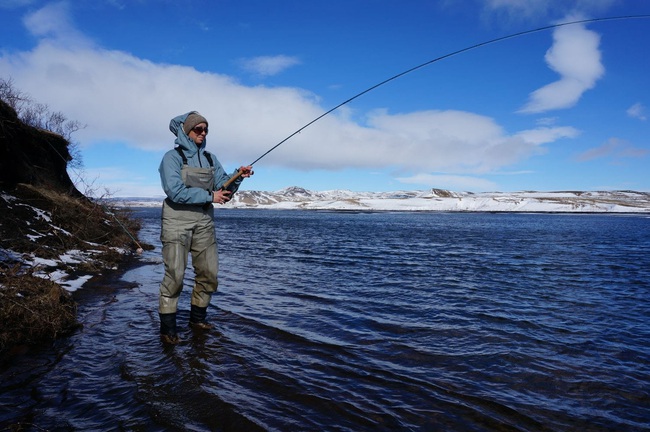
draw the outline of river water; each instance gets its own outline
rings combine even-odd
[[[83,329],[71,336],[17,358],[0,375],[0,429],[20,423],[26,430],[357,431],[627,431],[650,430],[650,220],[647,216],[452,213],[361,213],[253,210],[217,210],[216,216],[220,253],[220,287],[208,311],[216,329],[194,333],[187,325],[192,271],[188,272],[178,314],[182,343],[173,347],[163,346],[158,337],[157,296],[163,269],[160,257],[159,209],[134,209],[143,222],[142,240],[157,246],[143,254],[140,264],[122,276],[76,292]]]

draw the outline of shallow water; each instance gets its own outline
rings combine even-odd
[[[647,216],[406,213],[352,213],[246,210],[216,211],[220,253],[220,288],[208,311],[217,328],[200,334],[187,328],[190,288],[182,293],[179,316],[182,344],[165,348],[158,339],[157,296],[162,273],[159,240],[159,209],[135,209],[144,222],[143,239],[157,248],[144,254],[141,265],[107,286],[77,291],[83,331],[20,358],[0,376],[0,426],[18,423],[34,425],[32,430],[265,430],[278,431],[477,430],[647,430],[650,419],[650,221]],[[186,278],[188,288],[192,283],[191,270]]]

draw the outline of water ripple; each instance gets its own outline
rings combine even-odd
[[[44,429],[194,430],[345,431],[429,430],[500,431],[644,430],[650,422],[650,348],[650,219],[638,217],[545,215],[327,213],[329,212],[217,211],[221,268],[220,285],[209,312],[217,328],[207,333],[192,332],[187,325],[192,272],[187,275],[179,313],[181,345],[165,348],[158,339],[157,297],[160,278],[159,211],[142,209],[138,213],[154,250],[145,252],[141,266],[128,272],[122,281],[107,281],[108,286],[78,292],[84,329],[72,337],[25,357],[2,373],[0,424],[30,423]]]

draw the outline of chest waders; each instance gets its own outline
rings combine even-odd
[[[212,203],[198,204],[184,204],[174,203],[168,198],[163,202],[161,237],[165,273],[160,287],[159,310],[161,325],[160,334],[171,342],[177,342],[176,325],[176,314],[189,254],[191,254],[195,277],[191,300],[190,322],[204,328],[209,328],[206,319],[207,307],[218,285],[217,277],[218,269],[218,253],[213,219],[214,211]],[[207,191],[214,191],[214,168],[212,159],[208,153],[204,153],[210,164],[210,168],[189,167],[183,151],[178,146],[176,149],[182,158],[181,178],[185,186],[201,188]]]

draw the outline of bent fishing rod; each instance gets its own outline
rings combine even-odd
[[[432,64],[453,56],[488,45],[514,38],[565,26],[605,21],[635,19],[650,18],[650,14],[645,14],[641,15],[631,15],[585,19],[553,24],[533,29],[523,31],[500,37],[472,45],[449,53],[433,59],[401,72],[370,87],[335,106],[312,120],[276,144],[251,163],[248,165],[252,166],[281,145],[313,124],[334,111],[373,90],[403,76]],[[223,184],[222,189],[225,189],[241,176],[241,172],[237,172],[227,181]]]

